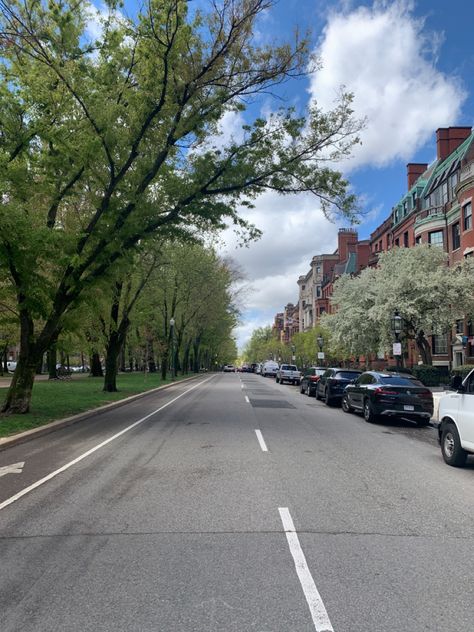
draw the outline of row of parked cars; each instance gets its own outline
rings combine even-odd
[[[301,374],[295,365],[279,364],[269,361],[261,365],[259,372],[263,377],[274,376],[278,384],[286,382],[299,385],[300,392],[324,401],[328,406],[339,404],[346,413],[361,413],[368,423],[374,423],[380,419],[399,418],[411,420],[421,427],[429,425],[434,411],[433,392],[411,374],[374,371],[364,371],[335,367],[310,367]],[[451,383],[451,390],[440,397],[438,420],[434,422],[437,432],[443,458],[448,465],[459,467],[465,465],[468,454],[474,454],[474,369],[464,380],[459,376],[455,376]]]

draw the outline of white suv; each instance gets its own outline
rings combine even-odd
[[[463,381],[461,376],[455,376],[450,385],[455,391],[442,396],[439,403],[439,417],[438,434],[442,455],[446,463],[451,466],[460,467],[464,466],[469,453],[474,454],[474,370],[472,370]]]

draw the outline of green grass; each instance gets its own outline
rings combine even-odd
[[[30,413],[23,415],[12,415],[0,418],[0,437],[8,436],[40,426],[52,421],[66,417],[101,406],[110,402],[117,401],[138,393],[149,390],[170,382],[170,378],[163,382],[159,374],[130,373],[118,375],[117,386],[120,392],[112,393],[106,393],[102,391],[104,378],[78,377],[71,380],[51,381],[38,381],[34,384]],[[7,388],[0,388],[0,402],[6,393]],[[180,375],[177,380],[182,379]]]

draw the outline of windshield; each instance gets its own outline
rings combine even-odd
[[[294,365],[282,365],[281,368],[282,370],[295,371],[297,370],[297,367]]]
[[[342,372],[337,372],[335,376],[333,377],[336,379],[343,379],[352,380],[356,378],[361,374],[357,372],[341,371]]]
[[[380,376],[380,382],[384,384],[388,384],[396,386],[416,386],[421,387],[424,385],[420,381],[412,378],[408,378],[397,376]]]

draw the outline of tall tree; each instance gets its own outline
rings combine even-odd
[[[306,41],[296,38],[294,45],[260,46],[251,35],[258,17],[272,5],[272,0],[226,0],[210,4],[209,12],[190,12],[188,0],[150,0],[136,18],[117,17],[117,0],[107,0],[111,10],[98,41],[87,41],[88,3],[64,0],[45,3],[26,0],[0,0],[0,104],[2,131],[0,138],[0,180],[3,197],[0,206],[0,266],[7,272],[16,297],[21,332],[19,362],[2,411],[28,412],[35,369],[42,354],[58,336],[65,316],[80,302],[85,291],[100,279],[124,253],[155,232],[190,227],[223,227],[228,220],[256,235],[257,231],[237,215],[240,202],[248,203],[267,188],[284,193],[310,192],[320,198],[326,210],[353,216],[355,201],[340,173],[331,170],[330,162],[350,152],[359,125],[352,120],[351,97],[344,94],[335,110],[326,114],[313,106],[305,118],[289,109],[252,122],[243,128],[243,139],[218,147],[204,142],[216,133],[218,122],[226,112],[244,110],[247,99],[273,91],[278,84],[305,73],[309,64]]]

